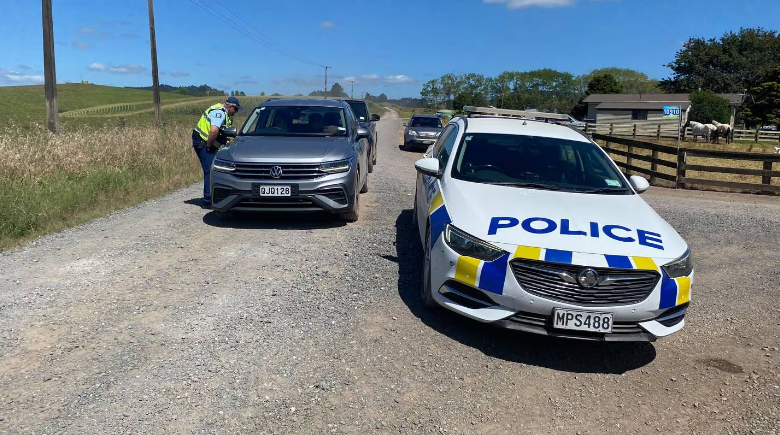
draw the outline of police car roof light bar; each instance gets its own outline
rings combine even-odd
[[[536,120],[543,120],[570,121],[569,115],[550,113],[531,111],[527,111],[503,109],[488,107],[464,106],[463,111],[467,113],[468,117],[487,116],[492,116]]]

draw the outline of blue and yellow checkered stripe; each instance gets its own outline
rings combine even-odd
[[[496,260],[487,262],[468,257],[459,257],[456,267],[455,279],[464,283],[493,293],[502,294],[508,269],[508,263],[511,259],[518,258],[568,264],[572,264],[575,252],[569,251],[527,246],[518,246],[513,255],[508,253]],[[583,254],[599,258],[607,267],[614,268],[648,270],[654,270],[662,274],[659,309],[670,308],[690,301],[691,287],[691,277],[670,278],[663,269],[658,266],[652,258],[609,255]]]

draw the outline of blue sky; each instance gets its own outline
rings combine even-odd
[[[681,43],[691,37],[720,37],[725,31],[748,27],[779,28],[780,12],[775,0],[478,0],[299,0],[295,1],[243,0],[158,0],[154,3],[161,82],[173,85],[206,84],[225,90],[239,89],[251,94],[279,92],[285,94],[306,93],[322,88],[324,72],[318,65],[330,65],[329,84],[338,81],[350,92],[349,78],[355,79],[355,95],[368,91],[375,95],[384,92],[391,97],[418,96],[421,84],[442,74],[474,72],[492,76],[507,70],[521,71],[548,67],[581,75],[599,67],[615,66],[636,69],[660,80],[671,73],[664,65],[672,60]],[[87,80],[93,83],[120,86],[146,86],[151,84],[147,1],[53,0],[58,82]],[[0,53],[0,86],[42,83],[41,12],[38,0],[8,1],[0,2],[4,34],[13,36]],[[207,12],[209,6],[232,20],[232,24]]]

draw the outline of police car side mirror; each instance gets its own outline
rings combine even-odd
[[[638,194],[645,192],[650,186],[648,182],[645,178],[636,175],[632,175],[629,179],[631,185]]]
[[[441,177],[441,173],[440,169],[439,160],[435,158],[424,158],[415,162],[415,167],[418,172],[424,175],[439,178]]]
[[[402,125],[405,127],[407,127],[407,123],[404,122]]]
[[[237,136],[237,128],[236,126],[232,126],[225,129],[225,134],[227,137],[234,138]]]

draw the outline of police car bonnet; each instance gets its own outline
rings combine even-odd
[[[447,190],[445,202],[454,225],[475,236],[495,244],[521,245],[563,250],[613,255],[630,255],[673,259],[679,257],[685,250],[687,246],[677,232],[637,195],[610,195],[582,194],[518,188],[463,182],[457,182],[458,188]]]

